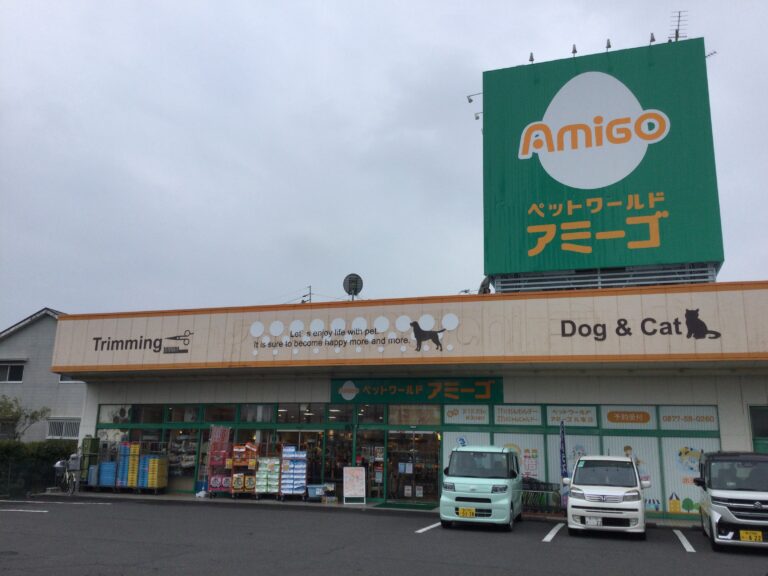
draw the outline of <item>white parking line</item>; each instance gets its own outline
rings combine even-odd
[[[554,538],[560,529],[562,529],[565,524],[563,523],[559,523],[548,533],[542,541],[543,542],[551,542]]]
[[[680,541],[686,551],[686,552],[695,553],[696,551],[679,529],[672,530],[676,535]]]
[[[439,522],[432,525],[426,527],[419,530],[416,530],[415,533],[420,534],[437,527],[441,525],[440,524]]]
[[[40,510],[18,509],[0,509],[0,512],[11,512],[32,513],[48,513],[48,510]]]
[[[0,500],[0,504],[5,503],[14,503],[32,505],[89,505],[110,506],[113,504],[110,502],[79,502],[57,501],[34,501],[24,500],[20,501],[16,500]]]

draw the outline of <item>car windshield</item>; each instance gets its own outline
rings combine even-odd
[[[768,492],[768,461],[749,461],[745,460],[731,461],[724,461],[716,460],[711,463],[710,476],[710,485],[712,489]]]
[[[508,475],[507,455],[505,453],[466,451],[458,451],[452,453],[448,469],[448,475],[451,476],[481,478],[506,478]]]
[[[625,487],[633,487],[637,486],[637,478],[634,466],[631,462],[615,461],[582,460],[578,463],[574,477],[573,484],[578,485],[606,486]]]

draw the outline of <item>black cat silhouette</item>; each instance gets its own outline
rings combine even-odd
[[[704,338],[716,339],[721,337],[721,333],[713,330],[709,330],[705,322],[699,318],[699,309],[691,310],[686,309],[685,314],[685,319],[687,330],[687,338],[691,338],[692,335],[695,339],[706,339]]]
[[[445,331],[445,328],[437,331],[429,330],[423,330],[415,320],[409,324],[413,329],[417,344],[416,351],[420,351],[422,342],[425,341],[430,341],[434,343],[436,347],[436,349],[442,351],[442,346],[439,340],[438,334]]]

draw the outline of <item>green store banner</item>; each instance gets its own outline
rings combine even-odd
[[[483,78],[485,274],[496,274],[668,264],[724,262],[703,38],[484,72]]]
[[[479,378],[419,378],[397,379],[335,379],[331,381],[331,403],[408,404],[442,404],[501,403],[503,395],[503,378]]]

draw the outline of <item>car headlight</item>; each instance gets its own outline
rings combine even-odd
[[[584,492],[582,489],[576,488],[571,488],[571,489],[568,495],[571,498],[584,500],[585,498]]]
[[[492,493],[505,493],[508,489],[507,485],[493,485],[492,488]]]
[[[627,502],[630,501],[639,501],[641,500],[641,496],[640,492],[636,490],[631,490],[633,491],[629,491],[624,494],[623,501]]]
[[[443,490],[446,491],[455,491],[455,484],[452,482],[443,482]]]

